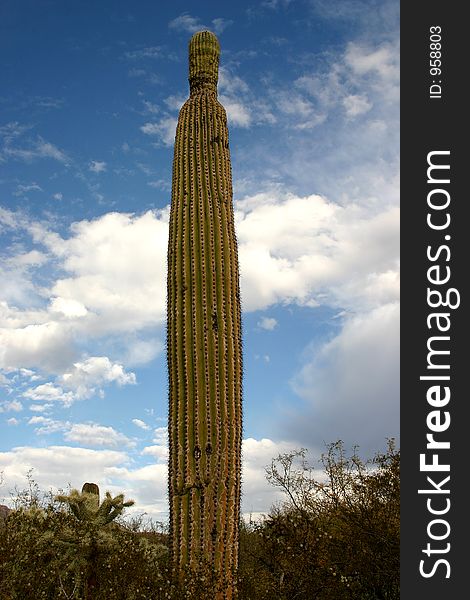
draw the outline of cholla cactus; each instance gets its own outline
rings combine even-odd
[[[236,594],[235,582],[238,558],[242,424],[242,373],[241,318],[237,248],[233,216],[231,170],[226,112],[217,99],[217,85],[220,48],[216,36],[207,31],[194,34],[189,45],[189,74],[190,96],[180,111],[175,140],[168,259],[168,325],[167,336],[169,379],[169,495],[173,566],[180,579],[185,570],[195,570],[200,562],[208,561],[215,571],[220,590],[215,598],[232,599]]]
[[[124,508],[132,506],[136,503],[132,500],[124,502],[124,494],[119,494],[113,498],[109,492],[106,492],[105,498],[101,504],[99,502],[99,487],[93,483],[85,483],[82,487],[82,491],[80,494],[77,489],[72,489],[69,495],[60,495],[56,496],[56,500],[64,504],[68,504],[71,511],[79,521],[88,522],[100,526],[110,523],[120,516]]]
[[[93,483],[84,483],[81,494],[77,489],[72,489],[69,495],[59,495],[55,497],[58,502],[68,505],[72,513],[78,519],[80,536],[78,538],[76,530],[65,530],[57,541],[63,546],[63,552],[73,554],[72,568],[77,574],[76,580],[79,584],[84,573],[83,586],[85,600],[90,600],[94,597],[98,579],[97,563],[99,555],[112,550],[116,543],[111,533],[112,522],[121,515],[124,509],[133,505],[134,500],[124,501],[124,494],[119,494],[113,498],[110,493],[106,491],[104,501],[99,504],[99,487]]]

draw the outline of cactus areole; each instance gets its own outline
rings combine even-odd
[[[167,340],[169,379],[169,486],[171,551],[175,575],[181,579],[186,570],[194,571],[205,561],[215,570],[220,589],[215,598],[235,599],[238,556],[241,467],[242,416],[242,373],[241,318],[238,259],[233,215],[231,169],[226,112],[217,99],[217,86],[220,45],[215,35],[207,31],[195,33],[189,44],[189,74],[190,96],[180,110],[175,139],[168,255]]]

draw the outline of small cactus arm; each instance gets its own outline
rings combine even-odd
[[[231,171],[226,112],[217,99],[218,68],[220,49],[216,36],[208,31],[195,33],[189,44],[189,73],[190,97],[180,110],[175,138],[168,254],[167,307],[167,355],[169,375],[169,483],[171,552],[175,575],[181,578],[185,569],[195,570],[201,561],[208,561],[215,571],[220,588],[216,599],[236,598],[236,576],[238,561],[241,470],[242,416],[242,354],[238,254],[234,226]]]

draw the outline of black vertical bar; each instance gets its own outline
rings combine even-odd
[[[467,538],[470,531],[467,492],[470,429],[469,412],[470,397],[464,382],[470,348],[468,337],[468,270],[470,230],[470,196],[464,185],[470,171],[466,164],[469,153],[467,145],[470,106],[465,93],[470,69],[465,63],[469,33],[463,3],[429,0],[423,3],[403,2],[401,6],[401,223],[402,295],[401,348],[401,439],[402,461],[401,548],[401,597],[405,599],[425,598],[429,600],[467,597],[466,579],[469,572]],[[447,354],[430,354],[430,350],[451,351]],[[450,379],[419,379],[438,376]],[[420,455],[424,455],[423,464],[420,469]],[[427,173],[430,163],[437,165]],[[436,471],[429,470],[434,460]],[[442,447],[447,441],[450,449]]]

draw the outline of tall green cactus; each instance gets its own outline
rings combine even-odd
[[[226,112],[217,99],[217,87],[220,46],[214,33],[203,31],[195,34],[189,44],[189,74],[190,96],[180,111],[175,139],[168,258],[168,317],[167,339],[169,378],[169,474],[170,528],[174,574],[181,577],[185,569],[195,570],[202,559],[208,560],[215,570],[221,589],[216,598],[229,599],[236,597],[236,576],[238,557],[241,469],[242,417],[242,370],[241,317],[238,261],[232,201],[231,169]]]

